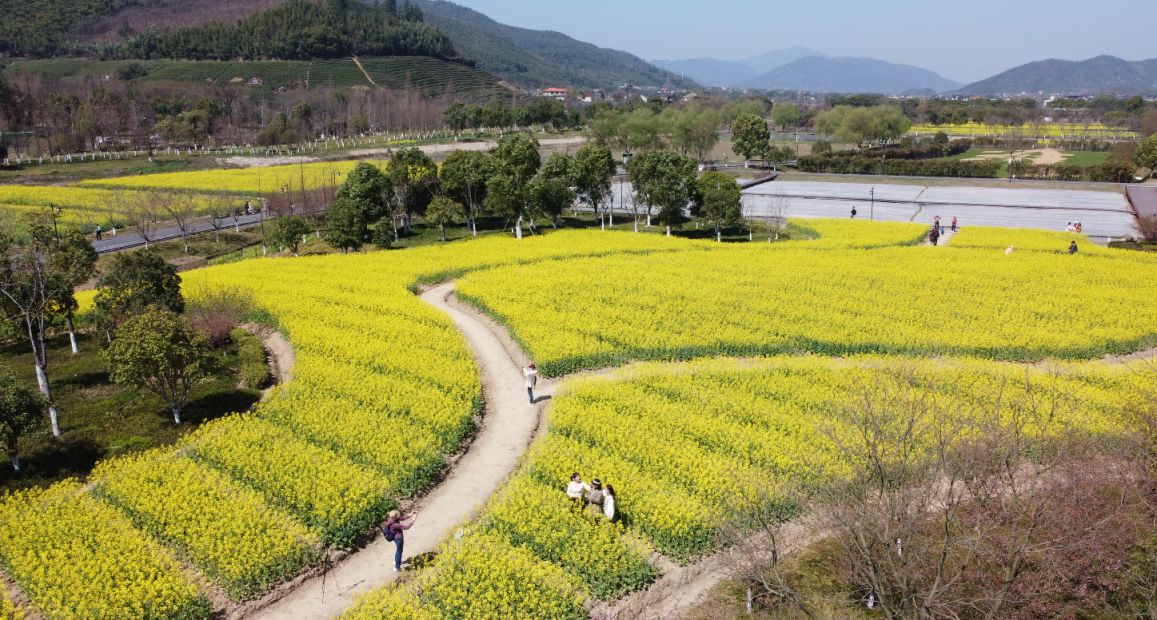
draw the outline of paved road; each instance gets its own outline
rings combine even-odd
[[[903,185],[775,181],[743,191],[744,210],[748,217],[767,217],[779,202],[786,202],[788,217],[848,218],[854,205],[862,218],[870,217],[872,206],[871,191],[875,192],[875,218],[886,221],[903,221],[930,222],[936,214],[947,220],[958,216],[962,225],[1016,227],[1063,231],[1069,222],[1081,221],[1086,234],[1097,239],[1119,238],[1135,234],[1135,218],[1125,197],[1114,192],[976,187],[927,187]]]
[[[106,231],[102,240],[93,242],[93,246],[99,254],[103,254],[145,246],[145,242],[141,234],[125,229],[120,229],[115,236],[110,235],[111,231]],[[261,223],[261,214],[238,216],[236,225],[232,216],[221,221],[221,231],[233,230],[235,225],[241,228],[246,228]],[[182,233],[176,225],[158,228],[150,236],[150,244],[180,238]],[[189,226],[190,236],[214,231],[210,220],[206,219],[194,222]]]

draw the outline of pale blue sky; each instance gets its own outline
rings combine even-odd
[[[725,59],[736,59],[797,45],[808,46],[835,56],[866,56],[925,67],[957,81],[974,81],[1027,62],[1049,58],[1079,60],[1106,53],[1132,60],[1157,58],[1157,0],[1120,0],[1106,4],[1084,0],[969,0],[954,2],[939,0],[801,0],[774,2],[761,0],[454,0],[510,25],[558,31],[601,46],[626,50],[648,60],[710,56]]]

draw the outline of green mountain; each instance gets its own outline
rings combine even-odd
[[[666,72],[626,52],[602,48],[576,40],[559,32],[530,30],[501,24],[478,12],[443,0],[418,0],[414,3],[424,12],[426,22],[438,28],[449,37],[460,54],[475,61],[478,67],[495,74],[509,82],[528,87],[564,87],[609,88],[628,83],[644,86],[661,86],[669,80]]]
[[[975,96],[979,95],[994,96],[1009,94],[1034,93],[1065,95],[1088,95],[1111,94],[1120,96],[1143,95],[1157,95],[1157,59],[1137,61],[1128,61],[1112,56],[1099,56],[1083,61],[1046,60],[1026,64],[961,88],[956,94]]]

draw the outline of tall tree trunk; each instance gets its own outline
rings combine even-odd
[[[670,237],[672,234],[671,226],[668,224],[666,227],[666,236]]]
[[[52,430],[54,437],[61,437],[61,432],[59,425],[57,410],[52,398],[51,388],[47,372],[47,356],[42,332],[38,334],[31,321],[26,319],[26,325],[32,348],[37,381],[39,389],[48,405]]]
[[[715,228],[717,242],[721,243],[721,229],[717,224]]]
[[[446,239],[445,227],[443,223],[443,225],[440,225],[441,237],[441,242],[445,243]]]
[[[69,335],[71,351],[73,355],[79,354],[80,352],[74,326],[73,313],[71,309],[66,312],[66,325]]]
[[[22,469],[19,458],[18,449],[18,439],[15,434],[11,434],[8,438],[8,446],[10,461],[13,467],[14,471],[18,473],[22,471]]]
[[[172,407],[171,410],[175,424],[179,426],[182,424],[181,417],[181,407]]]

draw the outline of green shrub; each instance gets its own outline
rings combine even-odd
[[[268,386],[272,379],[265,349],[260,339],[253,334],[243,329],[235,329],[229,334],[235,344],[240,364],[239,374],[242,387],[259,390]]]

